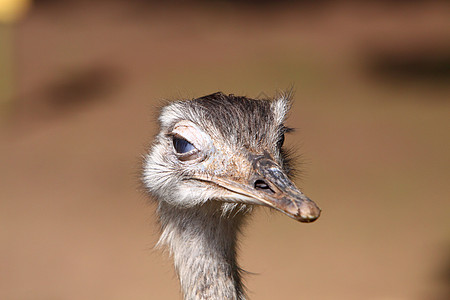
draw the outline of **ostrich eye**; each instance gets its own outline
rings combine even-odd
[[[174,136],[173,139],[173,144],[175,151],[179,154],[184,154],[189,152],[195,149],[195,148],[191,143],[184,139],[179,137]]]
[[[281,149],[282,145],[283,146],[285,138],[285,136],[283,133],[282,135],[278,141],[277,144],[278,149]]]

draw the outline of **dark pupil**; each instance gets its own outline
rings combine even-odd
[[[175,149],[177,153],[186,153],[194,149],[195,149],[193,145],[184,139],[176,137],[174,137],[173,140],[174,149]]]

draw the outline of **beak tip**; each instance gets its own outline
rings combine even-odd
[[[298,212],[296,216],[296,219],[301,222],[308,223],[314,222],[316,220],[320,217],[321,211],[319,207],[318,208],[315,204],[313,205],[309,205],[305,207],[301,207]]]
[[[320,217],[318,216],[307,216],[301,215],[297,220],[303,223],[311,223],[315,221]]]

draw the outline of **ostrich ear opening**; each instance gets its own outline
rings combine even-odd
[[[283,124],[287,117],[287,115],[292,105],[293,90],[288,90],[277,95],[271,104],[271,108],[274,114],[274,116],[276,123],[280,125]]]

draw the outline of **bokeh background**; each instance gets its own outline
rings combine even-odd
[[[241,267],[254,273],[246,278],[250,299],[308,299],[441,300],[450,298],[450,5],[445,1],[137,1],[1,0],[0,9],[0,300],[180,299],[178,284],[168,255],[152,249],[159,236],[153,207],[139,188],[140,159],[158,129],[155,123],[159,105],[166,99],[192,98],[219,91],[262,98],[293,86],[296,94],[288,125],[298,130],[287,138],[287,145],[299,149],[301,175],[295,182],[324,209],[322,217],[313,224],[300,224],[282,215],[260,208],[245,231],[240,248]]]

